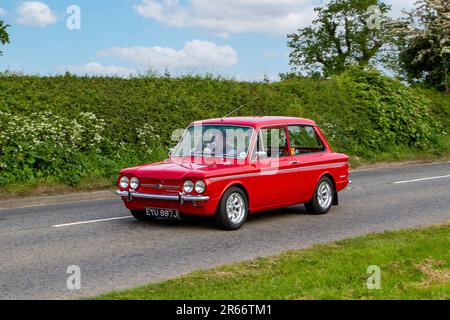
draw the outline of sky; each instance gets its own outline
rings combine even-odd
[[[173,75],[210,73],[246,81],[259,81],[265,76],[275,80],[279,73],[289,71],[287,34],[309,25],[314,18],[313,8],[325,4],[328,0],[94,0],[52,0],[36,1],[0,0],[0,19],[11,25],[9,29],[11,44],[0,47],[3,54],[0,58],[0,71],[10,70],[29,74],[52,75],[68,72],[83,75],[117,75],[142,74],[149,71],[163,73],[167,70]],[[414,0],[385,0],[392,8],[392,16],[398,16],[403,8],[411,8]]]

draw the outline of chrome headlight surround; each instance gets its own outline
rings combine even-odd
[[[119,182],[120,187],[123,189],[127,189],[129,186],[129,180],[127,176],[122,176]]]
[[[202,180],[198,180],[195,184],[195,191],[200,194],[205,192],[206,188],[206,185],[204,181]]]
[[[136,177],[132,177],[129,184],[130,184],[130,188],[134,190],[136,190],[138,188],[139,184],[139,179]]]
[[[190,180],[186,180],[183,185],[183,191],[187,193],[191,193],[194,189],[194,183]]]

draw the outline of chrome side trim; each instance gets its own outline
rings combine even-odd
[[[221,177],[212,178],[209,180],[213,181],[217,181],[233,179],[251,177],[256,176],[267,175],[271,175],[279,173],[284,173],[299,172],[308,170],[312,170],[316,169],[340,167],[347,165],[347,163],[345,162],[339,162],[341,163],[336,163],[319,165],[300,167],[292,168],[288,169],[278,170],[263,171],[255,173],[245,174],[234,175]]]
[[[341,162],[339,163],[335,163],[319,165],[310,166],[302,167],[299,168],[299,171],[302,171],[316,169],[328,168],[341,167],[347,165],[347,162]]]
[[[204,202],[209,200],[211,198],[208,196],[199,196],[179,194],[175,195],[151,194],[142,193],[127,191],[123,191],[117,190],[116,194],[122,197],[127,197],[130,201],[134,198],[138,198],[154,200],[158,200],[179,201],[180,203],[187,202]]]

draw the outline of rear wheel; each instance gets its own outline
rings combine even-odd
[[[152,218],[146,215],[145,211],[141,210],[130,210],[131,213],[134,218],[140,221],[151,221],[152,219]]]
[[[215,216],[215,221],[217,226],[222,229],[227,230],[236,230],[240,228],[245,222],[247,218],[248,214],[248,201],[246,196],[244,192],[240,188],[236,187],[232,187],[226,191],[221,200],[219,204],[218,209]]]
[[[304,204],[308,212],[315,214],[324,214],[328,213],[334,201],[335,192],[334,189],[333,184],[328,177],[323,177],[319,182],[315,190],[315,193],[312,199],[307,203]]]

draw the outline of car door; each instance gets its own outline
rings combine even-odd
[[[298,197],[299,179],[296,169],[297,166],[290,152],[288,135],[286,126],[269,127],[261,128],[258,134],[257,141],[252,154],[252,161],[254,166],[259,170],[254,179],[254,186],[255,194],[252,201],[254,202],[252,207],[261,209],[264,208],[270,208],[288,205],[295,203]]]
[[[290,125],[288,128],[291,152],[295,161],[298,162],[299,193],[298,195],[301,202],[309,201],[314,193],[316,187],[316,183],[323,172],[322,164],[326,162],[325,155],[325,146],[316,131],[315,127],[308,125]]]

